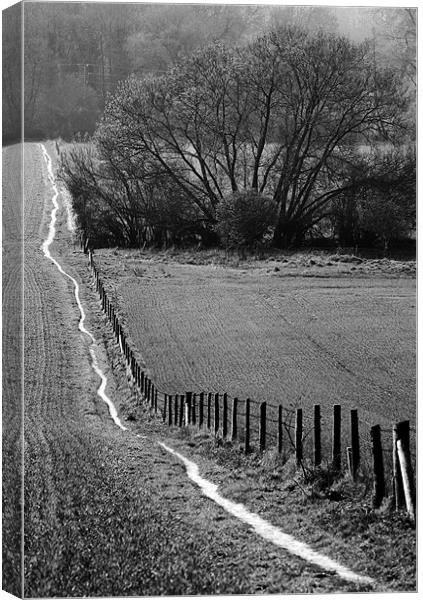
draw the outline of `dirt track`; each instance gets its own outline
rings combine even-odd
[[[140,429],[147,437],[140,439],[115,427],[110,419],[105,406],[95,394],[99,381],[91,369],[86,336],[77,332],[78,314],[71,285],[44,256],[40,247],[47,234],[51,194],[45,164],[38,144],[25,144],[25,151],[25,420],[25,597],[48,596],[189,594],[330,591],[352,590],[358,587],[329,574],[322,579],[315,568],[251,534],[248,529],[205,498],[187,479],[182,465],[155,444],[161,426],[145,420]],[[99,341],[98,354],[109,379],[109,394],[123,402],[128,393],[124,379],[115,378],[107,366],[105,349],[101,341],[107,335],[93,289],[83,285],[81,295],[89,314],[87,327]],[[78,277],[72,269],[84,259],[79,253],[71,254],[71,242],[62,214],[58,224],[57,241],[50,249],[67,271]],[[17,159],[12,156],[10,170],[2,175],[11,178]],[[12,576],[8,575],[4,588],[11,588]],[[7,491],[13,489],[10,477],[6,482]],[[13,515],[6,517],[6,527],[10,526]]]

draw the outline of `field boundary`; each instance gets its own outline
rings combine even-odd
[[[372,504],[375,509],[388,502],[396,510],[406,509],[411,519],[415,522],[416,500],[414,472],[415,455],[414,451],[415,431],[408,420],[392,424],[392,429],[383,428],[377,423],[369,423],[360,418],[357,409],[350,409],[348,423],[342,420],[342,406],[334,403],[330,420],[325,415],[325,423],[330,424],[330,434],[322,428],[322,414],[320,405],[314,405],[312,414],[305,413],[301,407],[275,406],[249,398],[239,399],[226,393],[186,391],[182,393],[171,393],[160,389],[153,379],[138,350],[130,343],[130,335],[123,326],[123,321],[110,299],[87,239],[80,236],[80,247],[88,257],[88,263],[93,275],[102,310],[112,328],[115,341],[124,357],[128,373],[141,401],[169,427],[188,428],[204,431],[225,442],[241,445],[245,453],[272,451],[278,454],[283,461],[295,456],[296,467],[305,473],[314,470],[324,470],[339,474],[347,472],[354,482],[363,471],[372,482]]]

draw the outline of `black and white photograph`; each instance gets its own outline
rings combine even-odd
[[[402,1],[356,5],[283,2],[94,2],[25,0],[2,7],[2,598],[223,597],[417,593],[418,472],[417,403],[417,8]]]

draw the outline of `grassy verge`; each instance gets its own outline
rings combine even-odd
[[[416,563],[415,528],[405,512],[392,512],[388,503],[377,510],[372,508],[371,484],[364,474],[354,483],[348,474],[335,474],[328,465],[315,470],[310,467],[298,468],[292,458],[283,463],[275,451],[245,455],[242,447],[209,436],[194,430],[189,431],[173,428],[170,432],[174,446],[199,464],[202,475],[219,484],[220,491],[226,497],[244,504],[250,509],[320,551],[361,573],[369,575],[392,590],[410,591],[416,589]]]
[[[243,503],[247,508],[316,549],[359,573],[371,576],[378,582],[378,590],[411,591],[416,589],[416,548],[415,529],[405,512],[392,512],[388,502],[376,511],[372,506],[371,484],[366,473],[362,472],[354,483],[346,473],[335,474],[327,464],[316,470],[305,464],[299,469],[291,458],[283,459],[273,450],[245,455],[243,448],[240,444],[228,442],[192,427],[188,428],[169,427],[161,422],[161,416],[155,416],[134,391],[124,398],[120,409],[130,427],[152,439],[162,440],[199,465],[201,475],[218,484],[221,494],[234,501]],[[108,345],[109,359],[113,359],[122,379],[127,379],[116,347],[111,341]]]
[[[136,391],[128,385],[128,377],[119,351],[111,335],[111,330],[104,318],[102,330],[108,354],[108,361],[121,384],[118,395],[120,412],[128,425],[135,431],[147,436],[150,441],[163,440],[199,465],[201,474],[220,486],[221,494],[233,500],[242,503],[280,528],[359,573],[366,574],[376,579],[379,590],[411,591],[416,589],[415,556],[415,529],[403,513],[393,514],[386,507],[377,511],[371,507],[370,483],[365,474],[354,485],[347,476],[334,477],[329,468],[323,468],[318,471],[297,469],[291,461],[283,462],[271,451],[260,454],[244,455],[240,446],[227,443],[198,431],[167,427],[142,404]],[[353,589],[338,581],[335,586],[326,582],[320,589],[327,591]],[[255,591],[282,591],[279,580],[275,585],[267,583]],[[318,591],[311,587],[298,588],[298,581],[289,591]]]
[[[353,483],[346,474],[335,475],[328,466],[315,470],[306,465],[304,469],[297,469],[292,460],[282,461],[273,451],[245,456],[240,445],[225,442],[194,429],[169,428],[150,415],[147,407],[140,405],[139,399],[134,393],[132,398],[125,400],[121,408],[129,423],[137,430],[149,433],[152,437],[163,440],[199,465],[201,474],[220,486],[221,493],[232,500],[243,503],[253,511],[322,552],[361,573],[370,575],[380,582],[381,588],[399,591],[416,590],[416,562],[415,529],[405,513],[391,513],[388,503],[378,510],[373,510],[371,495],[371,481],[364,465],[357,482]],[[109,359],[119,365],[122,359],[112,341],[109,345]],[[160,254],[152,254],[151,261],[169,260]]]
[[[337,251],[329,250],[287,250],[267,249],[261,252],[251,252],[241,253],[234,251],[226,251],[220,248],[200,249],[171,247],[167,249],[119,250],[99,250],[100,255],[106,259],[110,256],[122,256],[131,268],[130,262],[145,261],[152,264],[168,264],[218,266],[240,269],[262,269],[276,276],[295,275],[314,277],[351,275],[357,277],[379,274],[388,276],[414,277],[416,273],[416,263],[415,256],[392,255],[388,257],[369,252],[356,255],[342,249]],[[134,268],[135,276],[142,276],[142,272],[138,274]]]

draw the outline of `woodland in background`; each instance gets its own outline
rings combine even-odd
[[[389,9],[309,7],[173,5],[28,2],[24,4],[24,89],[25,137],[70,138],[77,132],[92,134],[97,120],[103,111],[108,93],[114,91],[119,81],[125,80],[130,74],[140,77],[150,73],[162,73],[198,48],[218,39],[228,45],[244,45],[271,28],[281,25],[296,25],[309,30],[344,34],[353,41],[361,41],[365,37],[371,38],[376,64],[390,63],[413,88],[416,77],[416,11],[412,9]],[[20,138],[20,72],[21,4],[7,9],[14,16],[3,29],[3,141]]]
[[[414,9],[351,9],[315,7],[138,5],[25,3],[24,85],[25,137],[85,141],[63,156],[61,176],[72,193],[79,225],[94,245],[125,246],[222,243],[227,247],[292,247],[318,239],[331,239],[344,246],[379,245],[387,251],[394,241],[408,236],[415,228],[415,163],[416,23]],[[19,64],[12,62],[16,31],[10,28],[3,37],[3,65],[4,142],[17,137],[20,122],[14,118],[19,97]]]

